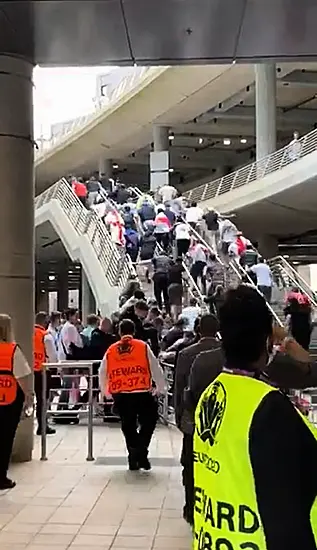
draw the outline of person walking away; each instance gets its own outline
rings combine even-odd
[[[182,309],[183,287],[183,275],[184,269],[183,264],[181,258],[177,258],[169,267],[168,276],[168,293],[169,303],[171,311],[171,315],[174,321],[176,321],[181,313]]]
[[[210,310],[210,313],[215,314],[219,319],[219,313],[222,306],[225,300],[225,294],[224,289],[222,285],[217,285],[214,293],[209,294],[208,292],[206,299],[205,297],[205,301],[208,305]]]
[[[153,202],[148,200],[149,199],[144,199],[139,209],[138,210],[138,214],[140,219],[142,223],[143,224],[148,221],[152,221],[154,222],[156,215],[155,206]]]
[[[162,246],[166,252],[168,248],[170,243],[170,234],[171,226],[170,222],[168,218],[165,214],[163,209],[159,207],[154,223],[154,234],[156,238],[158,244]]]
[[[264,296],[266,300],[270,305],[271,301],[273,282],[273,276],[270,268],[261,256],[258,263],[251,267],[250,271],[256,275],[257,279],[257,285],[260,291]]]
[[[79,200],[83,205],[83,206],[87,207],[87,188],[83,181],[82,182],[80,177],[77,181],[77,179],[73,177],[72,180],[72,189],[75,194]]]
[[[183,467],[183,483],[185,490],[185,505],[183,509],[183,515],[185,520],[193,525],[194,503],[193,453],[193,425],[192,416],[187,413],[184,400],[184,393],[188,383],[192,365],[196,357],[202,352],[206,350],[220,349],[220,343],[215,336],[220,328],[217,320],[214,315],[206,314],[200,320],[200,338],[198,342],[186,348],[179,352],[176,363],[175,370],[174,402],[176,425],[183,434],[183,444],[181,458],[181,463]]]
[[[152,262],[154,269],[153,279],[154,287],[154,295],[158,305],[158,306],[161,311],[164,302],[165,308],[167,313],[171,312],[170,311],[168,292],[169,280],[168,278],[171,261],[167,254],[162,252],[157,256],[153,258]]]
[[[238,232],[237,228],[230,219],[226,218],[224,219],[219,216],[218,215],[219,231],[219,236],[222,254],[227,257],[230,244],[234,243],[236,240]]]
[[[130,193],[126,188],[125,184],[119,182],[115,193],[115,197],[114,199],[119,205],[123,205],[129,201],[131,197]]]
[[[305,350],[309,351],[312,328],[311,317],[311,306],[308,298],[304,295],[295,287],[288,297],[286,306],[284,310],[290,333],[295,339]]]
[[[90,208],[97,202],[97,198],[100,192],[101,186],[101,185],[93,175],[88,181],[87,183],[87,187],[88,197],[87,196],[88,207]]]
[[[153,259],[157,243],[156,239],[154,235],[154,227],[147,227],[143,235],[141,235],[140,242],[140,260],[144,262],[149,261]],[[148,283],[150,283],[149,268],[147,265],[145,275]]]
[[[219,226],[218,217],[219,215],[217,211],[211,208],[209,208],[206,213],[203,217],[205,219],[207,230],[206,240],[212,247],[215,254],[216,254],[218,250],[219,232]]]
[[[288,149],[288,153],[289,161],[292,162],[300,158],[301,154],[302,146],[302,144],[299,138],[299,132],[294,130],[293,137],[287,148]]]
[[[171,229],[174,225],[176,220],[176,218],[175,214],[171,208],[171,205],[168,201],[165,205],[165,208],[164,212],[170,223]]]
[[[204,246],[195,239],[194,238],[193,244],[188,253],[191,259],[192,263],[190,273],[195,283],[198,285],[198,279],[200,279],[203,294],[206,294],[206,282],[204,272],[205,268],[207,264],[207,252]]]
[[[164,203],[173,201],[177,196],[177,192],[176,188],[169,184],[165,185],[164,185],[158,189],[157,196],[158,194],[158,199],[163,205]]]
[[[192,332],[194,331],[194,327],[196,319],[200,316],[201,312],[201,308],[197,305],[197,301],[196,298],[190,298],[189,306],[185,307],[182,312],[180,317],[186,321],[187,321],[186,326],[187,329]]]
[[[26,410],[33,407],[33,378],[31,369],[22,351],[14,339],[12,327],[12,322],[10,316],[5,314],[0,314],[0,359],[1,363],[0,378],[0,425],[1,441],[0,464],[0,490],[6,490],[14,488],[16,483],[7,477],[14,439],[24,405]]]
[[[124,223],[126,229],[131,229],[136,230],[136,223],[135,218],[130,206],[128,205],[124,205],[123,208],[122,212],[122,216]]]
[[[125,247],[124,229],[125,231],[123,218],[117,210],[111,210],[105,217],[104,221],[110,232],[111,237],[112,241],[120,247]]]
[[[165,393],[166,385],[163,372],[149,345],[144,342],[134,338],[135,326],[130,320],[121,320],[119,327],[120,341],[110,346],[105,355],[99,371],[100,388],[105,397],[113,396],[115,407],[120,417],[122,431],[125,438],[128,455],[129,469],[133,471],[138,469],[151,470],[151,464],[148,458],[148,451],[158,418],[158,404],[155,395]]]
[[[182,256],[187,254],[190,246],[190,230],[187,223],[183,221],[182,217],[177,217],[173,232],[175,236],[176,248],[176,254],[178,258],[182,258]]]
[[[135,263],[137,260],[139,252],[139,236],[138,232],[134,229],[130,228],[126,228],[124,236],[125,236],[125,240],[126,252],[130,257],[132,262]]]
[[[194,456],[198,458],[194,463],[195,502],[194,511],[194,550],[201,548],[211,540],[228,548],[251,548],[265,550],[275,550],[283,548],[295,548],[315,549],[317,541],[317,482],[316,469],[317,453],[316,430],[295,408],[287,396],[260,378],[267,365],[273,333],[273,326],[271,314],[264,299],[255,289],[245,285],[227,291],[225,303],[220,312],[220,329],[225,360],[225,368],[202,394],[195,412]],[[209,502],[208,510],[217,510],[212,522],[200,507],[202,502]],[[240,518],[237,524],[234,518]]]
[[[34,361],[33,365],[34,369],[34,388],[36,399],[36,415],[38,427],[37,430],[37,435],[42,435],[42,419],[43,397],[43,362],[56,363],[58,359],[54,340],[52,334],[47,331],[48,321],[48,316],[46,312],[38,312],[35,317],[35,323],[33,337],[33,345]],[[51,378],[52,374],[48,368],[46,374],[46,379],[47,392],[46,399],[48,400],[50,396],[50,388],[56,384],[52,385]],[[56,433],[56,430],[47,425],[45,426],[46,434],[50,435]]]
[[[186,211],[185,218],[187,223],[194,229],[195,229],[199,221],[202,220],[203,216],[203,210],[199,207],[197,206],[197,202],[193,201],[190,206]]]

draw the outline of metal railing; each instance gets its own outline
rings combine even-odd
[[[47,391],[47,373],[52,369],[56,370],[57,369],[63,373],[69,378],[73,380],[78,378],[78,373],[76,374],[69,373],[69,369],[77,370],[88,371],[87,382],[88,380],[88,412],[87,445],[87,461],[94,461],[93,452],[93,361],[85,361],[81,362],[75,361],[64,361],[66,362],[50,363],[44,363],[42,369],[42,409],[41,414],[42,418],[41,427],[41,461],[47,461],[47,441],[46,430],[48,417],[53,415],[53,411],[48,408]],[[59,413],[65,416],[68,412],[64,410],[54,412],[54,416]],[[71,392],[73,388],[63,388],[62,391]],[[80,411],[76,410],[76,415],[78,415]]]
[[[106,278],[111,286],[115,286],[124,287],[131,274],[131,264],[127,260],[119,251],[108,232],[104,224],[98,217],[95,212],[88,210],[84,206],[73,192],[71,187],[64,178],[35,198],[35,208],[38,208],[48,203],[52,200],[57,200],[78,235],[87,235],[95,254],[101,265]]]
[[[140,82],[146,78],[152,73],[158,72],[162,69],[158,67],[137,67],[133,73],[128,75],[121,80],[118,85],[113,91],[109,99],[106,103],[100,102],[96,104],[96,110],[89,114],[77,118],[62,126],[60,132],[52,136],[46,143],[45,147],[37,152],[36,153],[36,157],[44,156],[51,148],[57,145],[70,136],[74,132],[75,132],[99,117],[102,111],[106,112],[108,110],[112,109],[115,104],[119,101],[127,94],[140,84]]]
[[[241,168],[240,169],[225,176],[194,188],[184,194],[185,198],[198,202],[212,199],[262,178],[300,159],[317,150],[317,130],[313,130],[294,143],[291,143],[284,147],[260,160]]]
[[[312,308],[317,312],[317,301],[316,296],[314,292],[309,285],[305,280],[287,260],[282,256],[278,256],[268,260],[268,264],[272,271],[273,275],[282,281],[283,286],[287,291],[292,287],[297,287],[303,295],[307,297]]]

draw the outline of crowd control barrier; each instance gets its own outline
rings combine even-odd
[[[47,440],[46,429],[48,417],[55,415],[65,416],[66,412],[65,409],[57,409],[55,412],[48,408],[47,389],[47,377],[48,373],[57,378],[61,377],[62,379],[66,377],[71,380],[77,381],[81,373],[86,376],[88,384],[87,390],[88,392],[88,397],[87,401],[88,411],[77,410],[77,415],[84,414],[88,414],[87,452],[87,461],[93,461],[93,396],[93,361],[64,361],[55,363],[44,363],[42,371],[42,422],[41,445],[41,461],[47,461]],[[63,387],[62,392],[71,393],[74,389],[73,383],[69,388]],[[59,371],[59,375],[52,375],[52,369]]]

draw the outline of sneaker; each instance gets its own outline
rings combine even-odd
[[[151,464],[148,458],[145,456],[146,457],[139,458],[139,467],[147,471],[151,470]]]
[[[5,480],[0,481],[0,490],[6,490],[14,488],[16,485],[16,483],[10,479],[8,478],[3,479]]]
[[[56,430],[52,428],[49,426],[47,426],[46,429],[46,435],[51,435],[56,434]],[[41,435],[42,432],[40,428],[38,428],[36,434],[37,435]]]

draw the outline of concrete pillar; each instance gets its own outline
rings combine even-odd
[[[258,240],[258,250],[262,256],[266,259],[270,259],[279,255],[278,242],[277,238],[271,235],[262,235]]]
[[[92,313],[96,313],[96,305],[95,300],[93,295],[86,274],[82,268],[82,272],[81,304],[82,320],[85,325],[87,316]]]
[[[154,151],[158,152],[163,151],[168,151],[169,149],[169,128],[164,126],[154,125],[153,128],[153,135]]]
[[[160,187],[169,184],[169,131],[167,127],[153,125],[153,137],[154,151],[150,153],[150,187],[151,191],[156,191]]]
[[[58,279],[57,294],[57,303],[58,311],[62,312],[68,308],[69,304],[69,290],[68,269],[69,265],[68,262],[63,262],[60,267],[57,275]]]
[[[32,64],[20,57],[0,55],[0,163],[2,175],[0,210],[0,228],[2,237],[0,241],[0,298],[1,312],[10,314],[13,320],[15,339],[21,347],[30,365],[33,365],[34,288],[34,184],[33,163],[34,159],[33,130],[33,105]],[[16,436],[12,458],[17,461],[31,461],[33,444],[33,418],[21,420]]]
[[[275,151],[276,149],[276,68],[275,64],[263,64],[255,64],[256,103],[256,159],[259,160]]]
[[[113,162],[111,159],[107,159],[102,157],[100,157],[99,162],[99,169],[98,167],[99,173],[99,177],[112,178],[113,176]]]

